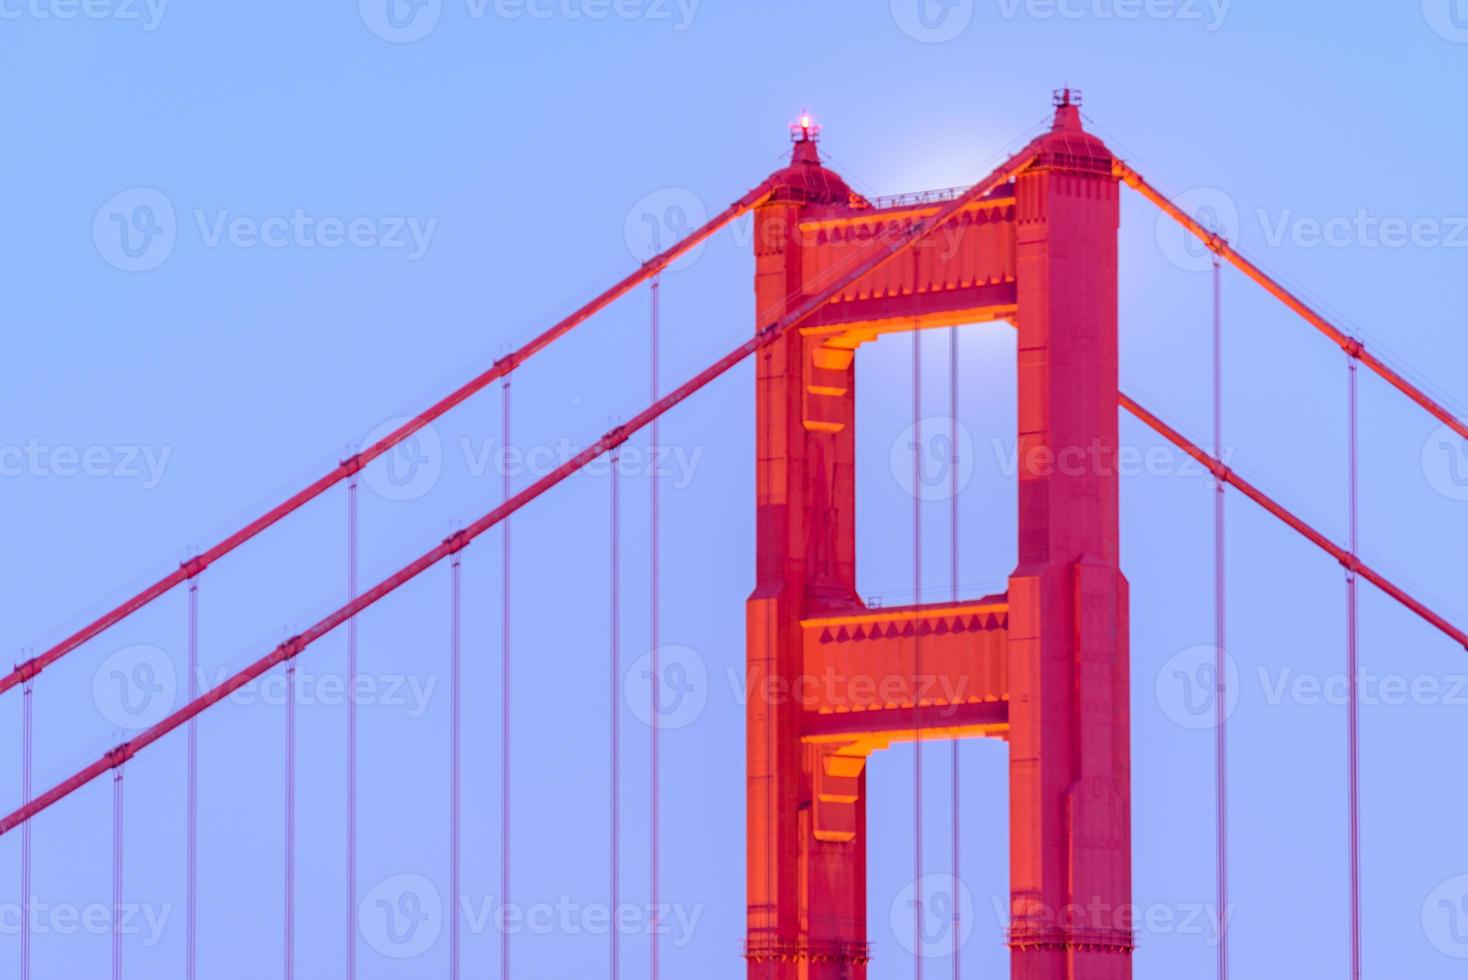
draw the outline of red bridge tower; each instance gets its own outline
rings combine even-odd
[[[969,205],[900,257],[855,283],[802,326],[757,356],[757,582],[747,609],[748,974],[754,980],[843,980],[867,976],[865,759],[895,742],[960,737],[1000,737],[1010,745],[1011,975],[1018,980],[1122,980],[1131,976],[1128,598],[1118,559],[1117,261],[1118,184],[1107,147],[1082,129],[1076,99],[1059,94],[1053,128],[1030,147],[1037,157],[1016,179]],[[1005,594],[963,602],[870,610],[858,596],[855,579],[854,358],[860,344],[886,333],[1002,320],[1018,327],[1019,561]],[[774,323],[861,258],[861,251],[940,207],[931,200],[873,206],[821,164],[809,120],[801,120],[790,166],[775,175],[778,190],[755,214],[757,323]]]

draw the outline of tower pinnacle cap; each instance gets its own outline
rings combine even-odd
[[[1054,91],[1053,100],[1055,115],[1052,129],[1056,131],[1082,129],[1079,110],[1082,102],[1082,92],[1078,89],[1073,89],[1068,86]]]

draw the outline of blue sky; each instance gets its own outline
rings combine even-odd
[[[230,4],[0,1],[6,220],[0,298],[8,375],[0,393],[1,643],[18,661],[318,475],[380,426],[425,405],[632,269],[653,245],[751,188],[788,156],[787,123],[805,106],[825,125],[822,151],[856,189],[877,195],[972,183],[1048,117],[1052,88],[1081,87],[1088,124],[1155,184],[1223,222],[1242,249],[1463,413],[1468,234],[1456,100],[1468,68],[1468,12],[1458,0],[1360,6],[1244,0],[892,0],[885,2],[497,0]],[[632,694],[610,690],[606,471],[576,477],[514,521],[514,901],[555,921],[514,938],[517,980],[606,970],[608,708],[616,696],[623,723],[623,900],[647,902],[647,735],[638,679],[648,647],[648,466],[630,457],[623,485],[623,666]],[[1241,679],[1232,721],[1233,957],[1237,975],[1337,975],[1345,970],[1344,708],[1329,693],[1345,662],[1342,570],[1265,514],[1230,499],[1230,650]],[[663,944],[666,975],[738,976],[743,924],[743,603],[753,581],[752,374],[744,365],[666,419],[661,634],[696,690],[664,744],[663,896],[684,914]],[[1136,903],[1153,916],[1138,940],[1137,977],[1209,976],[1213,961],[1212,731],[1198,729],[1176,680],[1212,641],[1210,484],[1167,454],[1123,484],[1124,566],[1132,584]],[[1468,950],[1468,848],[1455,824],[1467,799],[1453,763],[1468,745],[1465,653],[1367,586],[1362,599],[1363,664],[1378,693],[1362,710],[1366,972],[1455,977]],[[448,568],[441,567],[364,615],[359,977],[445,975],[447,870]],[[1345,537],[1345,356],[1233,272],[1224,279],[1226,443],[1237,469],[1341,541]],[[280,971],[283,711],[269,683],[201,722],[200,975],[251,978]],[[1468,454],[1406,400],[1369,375],[1361,377],[1362,554],[1459,623],[1468,622]],[[1200,442],[1210,431],[1209,282],[1202,257],[1137,198],[1126,198],[1122,232],[1123,388]],[[34,695],[38,787],[89,761],[184,689],[185,596],[174,592],[45,673]],[[250,660],[343,601],[345,499],[337,488],[201,580],[201,661],[209,680]],[[373,582],[498,500],[499,390],[462,406],[389,471],[368,472],[361,493],[362,581]],[[299,662],[298,975],[340,977],[347,932],[343,869],[344,638],[333,635]],[[647,401],[647,291],[635,293],[515,375],[513,440],[532,466],[591,439]],[[1013,334],[994,324],[960,331],[962,406],[972,472],[960,496],[962,593],[1000,589],[1014,561]],[[464,885],[472,917],[499,898],[500,539],[491,533],[464,554]],[[126,896],[140,924],[125,940],[126,976],[182,976],[182,739],[170,738],[127,766]],[[890,451],[910,422],[910,345],[896,337],[861,352],[859,577],[864,594],[911,598],[911,499]],[[46,906],[33,976],[101,974],[109,938],[67,919],[110,899],[110,794],[104,779],[35,821],[35,893]],[[663,280],[663,384],[676,384],[752,329],[748,225],[736,225]],[[973,906],[962,965],[974,977],[1000,971],[1007,861],[1004,747],[963,746],[963,882]],[[870,764],[872,977],[908,976],[913,958],[891,916],[912,883],[911,750],[890,750]],[[947,747],[927,748],[926,868],[948,869]],[[924,505],[924,579],[937,599],[949,591],[947,501]],[[925,340],[923,412],[946,413],[947,337]],[[464,968],[494,972],[500,936],[466,917]],[[382,913],[408,896],[430,908],[407,948]],[[0,903],[18,901],[19,836],[0,839]],[[645,972],[648,946],[635,915],[623,944],[625,975]],[[19,801],[19,751],[0,751],[0,802]],[[0,977],[18,975],[14,917],[0,921]],[[0,745],[19,744],[20,698],[0,697]],[[1122,440],[1140,453],[1159,441],[1125,417]]]

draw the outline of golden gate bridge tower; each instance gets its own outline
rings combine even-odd
[[[759,980],[831,980],[866,976],[866,764],[870,753],[900,742],[967,737],[1002,738],[1010,746],[1011,973],[1018,980],[1119,980],[1130,976],[1130,817],[1127,583],[1118,565],[1118,333],[1117,244],[1119,184],[1107,146],[1083,130],[1076,97],[1068,89],[1058,95],[1053,128],[1033,142],[1014,176],[950,214],[940,231],[845,288],[808,319],[757,355],[757,582],[747,612],[748,975]],[[887,333],[1010,320],[1018,330],[1019,561],[1005,594],[943,604],[874,609],[862,604],[855,582],[855,358],[862,344]],[[755,211],[757,323],[778,322],[820,291],[864,244],[893,237],[938,210],[937,202],[873,207],[820,162],[815,129],[803,118],[790,166],[771,177],[773,192]],[[890,676],[907,681],[896,701],[849,680]],[[1079,453],[1084,465],[1056,465]]]

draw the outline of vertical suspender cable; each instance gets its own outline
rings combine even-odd
[[[183,888],[183,978],[193,980],[198,971],[198,719],[188,719],[188,785],[186,789],[185,844],[185,884]],[[188,580],[188,701],[198,697],[198,579],[197,575]]]
[[[124,834],[123,811],[123,767],[120,763],[114,770],[113,815],[112,895],[111,946],[111,980],[122,980],[122,946],[123,850]]]
[[[1228,870],[1227,723],[1227,676],[1225,582],[1225,481],[1219,476],[1215,481],[1215,540],[1214,544],[1215,626],[1216,798],[1217,868],[1217,912],[1220,924],[1219,963],[1219,980],[1228,980]],[[1222,397],[1222,309],[1221,305],[1222,271],[1220,257],[1215,253],[1212,264],[1213,280],[1213,400],[1214,454],[1224,459]]]
[[[285,770],[284,888],[284,954],[283,973],[285,980],[293,980],[295,953],[295,893],[296,756],[296,722],[297,708],[296,663],[293,658],[286,667],[286,747]]]
[[[450,796],[449,804],[450,898],[450,955],[449,972],[450,980],[458,980],[460,974],[461,834],[461,552],[454,552],[450,567]]]
[[[923,777],[920,706],[918,694],[921,687],[921,635],[913,636],[915,654],[911,695],[913,704],[914,748],[913,818],[914,822],[914,880],[917,884],[914,905],[913,942],[915,979],[922,980],[924,948],[922,876],[923,871]],[[913,516],[913,568],[914,606],[922,601],[922,468],[923,458],[921,407],[921,330],[912,330],[912,348],[913,470],[912,474]]]
[[[951,601],[957,602],[959,598],[960,547],[959,470],[959,348],[958,327],[951,328],[949,338],[950,428],[949,495],[951,535],[950,567]],[[952,914],[952,980],[960,980],[961,973],[960,954],[961,911],[958,886],[961,868],[960,739],[954,738],[951,743],[951,802],[953,903]]]
[[[357,895],[357,801],[358,706],[357,702],[358,660],[357,627],[356,617],[352,616],[347,623],[348,694],[347,701],[347,878],[348,924],[347,947],[347,980],[356,980]],[[356,598],[358,587],[358,476],[354,472],[347,484],[348,521],[347,530],[347,580],[349,601]]]
[[[197,908],[198,874],[197,851],[198,823],[198,742],[197,719],[191,719],[187,725],[186,848],[185,923],[185,980],[195,980],[197,968]],[[196,576],[189,579],[188,587],[187,638],[187,689],[190,702],[199,696],[198,599],[198,580]]]
[[[650,901],[653,926],[650,936],[650,977],[658,980],[660,964],[659,959],[660,823],[660,750],[661,704],[659,580],[660,487],[658,478],[660,422],[654,418],[650,432],[653,465],[650,470],[651,517],[650,524],[650,644],[651,689],[650,830]],[[660,397],[659,384],[659,305],[660,275],[650,279],[651,310],[650,323],[650,370],[652,403]]]
[[[501,566],[502,579],[501,612],[502,673],[501,842],[501,903],[507,910],[510,905],[511,858],[511,581],[511,521],[507,518],[503,523]],[[509,460],[511,434],[511,374],[506,374],[503,381],[502,443],[505,455],[502,462],[502,491],[504,500],[508,502],[512,490]],[[501,929],[501,980],[510,980],[511,946],[509,928]]]
[[[26,821],[21,828],[21,864],[20,903],[22,914],[20,929],[20,980],[30,980],[31,949],[32,865],[31,858],[32,846],[30,821]],[[31,800],[33,769],[33,677],[27,677],[22,686],[22,756],[21,777],[22,800],[27,803]]]
[[[1361,922],[1359,728],[1359,609],[1357,573],[1353,567],[1346,569],[1349,696],[1348,717],[1350,938],[1351,979],[1360,980],[1362,967]],[[1349,462],[1349,548],[1352,558],[1359,556],[1358,517],[1358,364],[1355,358],[1348,357]]]
[[[620,486],[618,469],[620,450],[613,450],[610,457],[610,616],[609,639],[610,653],[609,706],[610,738],[610,906],[614,925],[609,931],[611,945],[610,956],[610,979],[617,980],[620,962],[620,932],[616,926],[620,896],[620,671]]]

